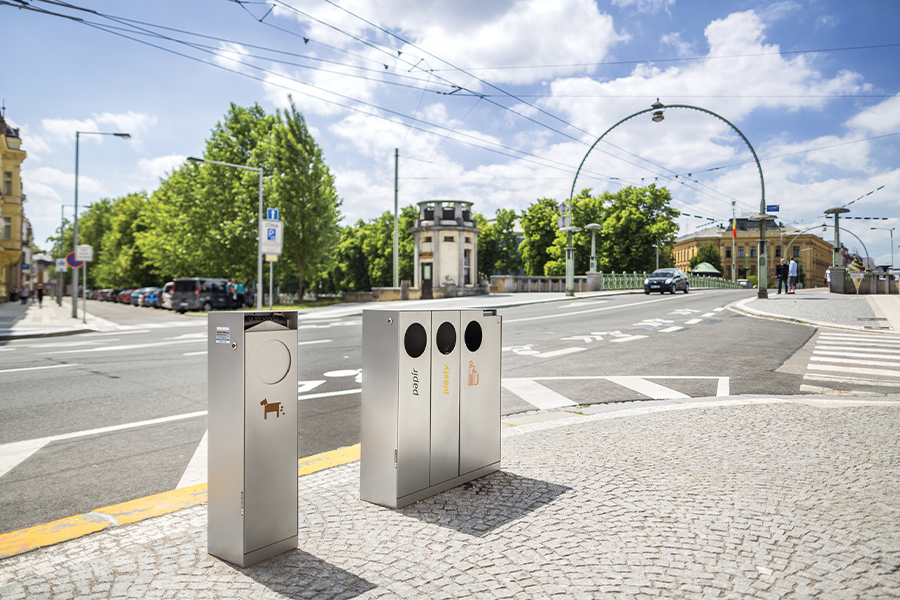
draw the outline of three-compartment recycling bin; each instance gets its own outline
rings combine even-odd
[[[500,427],[501,317],[493,310],[374,310],[363,310],[362,403],[360,478],[360,499],[389,507],[399,508],[498,470],[500,466]]]
[[[259,312],[210,312],[208,321],[208,553],[241,567],[245,567],[298,546],[298,402],[298,333],[297,312]]]

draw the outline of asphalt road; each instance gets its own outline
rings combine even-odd
[[[120,332],[0,342],[0,534],[178,487],[207,429],[206,316],[88,301],[88,311],[120,325]],[[631,295],[503,308],[503,368],[502,413],[511,414],[546,408],[667,397],[704,397],[727,394],[798,394],[802,376],[775,371],[811,337],[813,328],[746,317],[724,309],[727,304],[749,295],[747,291],[695,290],[686,295]],[[362,316],[327,310],[300,315],[299,456],[303,457],[359,442]]]

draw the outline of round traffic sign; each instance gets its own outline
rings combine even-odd
[[[75,252],[70,252],[66,258],[66,262],[70,267],[75,268],[82,266],[83,262],[75,259]]]

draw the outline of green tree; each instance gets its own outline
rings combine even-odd
[[[472,215],[481,231],[478,240],[478,267],[481,277],[490,277],[493,273],[506,274],[516,274],[522,269],[522,260],[519,250],[519,242],[515,229],[515,224],[517,216],[514,210],[504,209],[497,209],[494,222],[488,223],[481,214]]]
[[[112,203],[111,217],[102,238],[102,245],[99,254],[95,253],[99,259],[95,270],[97,284],[101,287],[138,287],[161,283],[147,261],[136,241],[136,236],[146,229],[145,216],[149,200],[145,192],[137,192],[118,199]]]
[[[545,264],[553,258],[549,252],[554,243],[559,232],[557,222],[560,215],[556,200],[544,198],[529,206],[522,214],[520,221],[525,236],[519,246],[519,250],[526,275],[545,275]]]
[[[79,215],[78,224],[78,245],[92,245],[94,260],[88,263],[87,274],[89,288],[97,287],[98,279],[98,268],[101,264],[101,257],[103,250],[103,240],[105,232],[110,228],[114,210],[112,199],[104,198],[91,205]],[[68,248],[72,247],[73,232],[68,238]],[[79,273],[79,277],[84,276]]]
[[[278,120],[263,146],[267,172],[272,173],[272,181],[267,185],[266,196],[270,198],[268,206],[280,209],[284,227],[283,262],[279,260],[279,267],[290,262],[296,271],[301,287],[298,293],[302,293],[303,281],[315,282],[320,278],[333,247],[340,239],[340,199],[337,194],[333,177],[324,160],[322,151],[309,132],[304,119],[291,100],[290,109],[278,113]]]
[[[722,259],[721,255],[714,244],[710,242],[701,246],[698,250],[696,255],[690,258],[689,263],[689,267],[692,269],[701,263],[705,262],[710,264],[717,269],[720,273],[724,273],[722,266]]]

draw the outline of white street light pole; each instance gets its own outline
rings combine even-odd
[[[228,163],[212,160],[193,157],[188,157],[186,160],[193,163],[207,163],[254,171],[258,172],[259,184],[259,195],[258,217],[257,232],[258,241],[257,256],[257,282],[256,305],[257,310],[262,310],[263,292],[263,256],[261,248],[262,242],[262,235],[261,231],[263,216],[263,169]]]
[[[98,132],[86,132],[76,131],[75,181],[74,200],[73,248],[73,252],[77,251],[78,241],[78,183],[79,161],[79,139],[81,134],[98,135],[110,135],[125,139],[131,138],[130,134],[126,133]],[[78,267],[73,268],[72,283],[73,281],[72,304],[72,318],[77,318],[78,278]],[[84,317],[86,323],[86,299],[85,297],[84,310]],[[86,286],[86,268],[85,270],[85,288]]]
[[[891,258],[891,269],[893,272],[894,266],[894,253],[893,236],[893,232],[895,228],[887,228],[871,227],[872,230],[887,230],[890,232]]]

